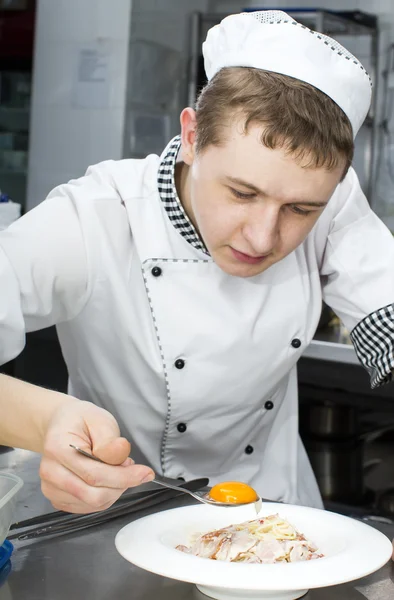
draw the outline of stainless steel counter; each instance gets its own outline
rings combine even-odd
[[[151,574],[133,566],[124,560],[117,552],[114,545],[114,538],[119,529],[135,517],[131,516],[118,519],[105,525],[82,532],[50,539],[44,538],[34,542],[16,542],[12,561],[12,571],[5,583],[0,588],[0,600],[96,600],[152,600],[157,597],[163,600],[207,600],[193,585],[167,579]],[[392,600],[394,596],[394,563],[389,563],[375,574],[350,584],[314,590],[305,596],[307,600]],[[40,495],[37,471],[39,457],[23,451],[13,451],[0,456],[0,470],[13,470],[24,479],[25,485],[19,496],[16,518],[22,519],[48,510],[49,503]],[[390,537],[394,538],[394,526],[380,524],[378,528]],[[158,511],[179,506],[180,501],[172,501],[162,505]],[[138,516],[146,515],[142,511]]]

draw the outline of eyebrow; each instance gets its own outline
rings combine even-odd
[[[256,186],[250,183],[239,178],[234,177],[230,176],[226,176],[225,179],[235,184],[243,186],[248,188],[254,192],[260,194],[265,195],[265,192]],[[304,200],[295,200],[290,204],[299,204],[305,206],[318,207],[318,208],[327,206],[327,202],[320,202]]]

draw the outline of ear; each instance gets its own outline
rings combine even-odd
[[[190,166],[193,162],[195,154],[196,126],[196,114],[193,108],[188,107],[183,110],[180,116],[181,132],[182,156],[184,162]]]

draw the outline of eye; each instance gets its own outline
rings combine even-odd
[[[291,210],[298,215],[307,216],[313,212],[314,211],[302,209],[295,205],[290,205]]]
[[[239,199],[245,199],[243,200],[252,199],[254,196],[255,198],[255,193],[244,193],[239,191],[235,189],[230,187],[229,189],[234,196]]]

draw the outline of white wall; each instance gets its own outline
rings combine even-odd
[[[130,26],[132,0],[38,0],[31,115],[27,209],[31,208],[43,200],[52,188],[84,173],[89,165],[109,158],[117,159],[122,157]],[[104,83],[92,84],[98,90],[83,102],[76,91],[79,51],[90,48],[93,43],[108,56],[108,86]]]

